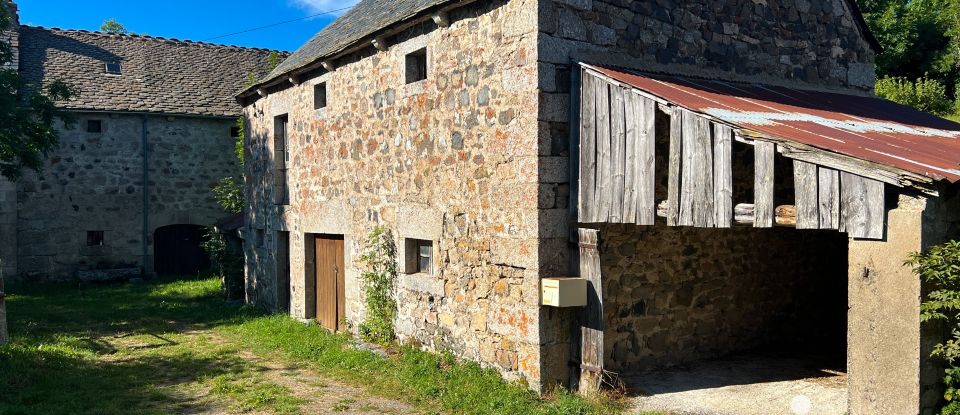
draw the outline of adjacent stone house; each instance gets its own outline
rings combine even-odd
[[[72,130],[59,125],[60,146],[48,156],[43,172],[28,174],[16,184],[0,181],[0,252],[6,277],[33,280],[62,280],[75,278],[77,271],[140,267],[146,274],[195,272],[208,261],[199,247],[199,230],[228,215],[215,202],[210,189],[222,178],[234,175],[239,168],[234,149],[237,118],[242,111],[232,95],[243,88],[249,77],[265,73],[271,51],[144,36],[34,27],[17,24],[14,4],[14,30],[3,35],[13,38],[16,66],[23,78],[37,87],[61,79],[81,90],[76,99],[62,104],[78,121]]]
[[[902,263],[907,254],[957,235],[958,126],[871,98],[877,46],[853,1],[716,1],[518,0],[480,1],[412,0],[385,2],[365,0],[321,32],[239,97],[247,120],[247,301],[319,322],[330,329],[354,329],[364,318],[358,258],[364,239],[376,225],[392,229],[398,246],[397,333],[400,339],[480,362],[540,390],[596,379],[603,369],[626,375],[762,347],[798,353],[811,345],[840,360],[850,414],[916,413],[937,403],[936,369],[926,361],[929,337],[922,340],[919,321],[920,282]],[[587,308],[541,307],[541,280],[577,274],[589,280]]]

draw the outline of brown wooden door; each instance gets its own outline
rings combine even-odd
[[[345,314],[344,267],[344,242],[343,237],[318,236],[315,243],[316,251],[315,267],[316,271],[316,317],[322,326],[331,330],[336,330],[340,328],[340,323]]]

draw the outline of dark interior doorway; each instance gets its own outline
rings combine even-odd
[[[277,234],[277,255],[276,259],[277,263],[277,295],[278,309],[283,312],[289,313],[290,309],[290,293],[291,289],[290,282],[290,253],[289,249],[290,243],[290,232],[280,231]]]
[[[154,236],[154,269],[157,274],[163,276],[177,276],[194,275],[210,269],[211,263],[209,256],[202,248],[203,237],[205,230],[204,226],[194,225],[171,225],[156,229]]]

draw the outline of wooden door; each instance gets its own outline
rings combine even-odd
[[[338,330],[345,314],[344,267],[344,241],[342,237],[318,236],[315,243],[316,253],[315,259],[316,281],[316,317],[322,326],[331,330]]]

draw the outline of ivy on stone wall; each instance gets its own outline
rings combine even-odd
[[[368,237],[366,241],[363,254],[360,259],[364,266],[361,279],[367,313],[365,321],[359,327],[360,333],[366,340],[381,343],[386,343],[395,339],[394,322],[397,312],[397,307],[394,295],[394,288],[397,275],[397,256],[396,247],[392,233],[389,229],[377,226]]]
[[[921,321],[926,324],[940,324],[950,332],[945,339],[935,346],[931,356],[944,362],[946,367],[943,380],[945,388],[944,398],[947,402],[941,414],[960,415],[960,353],[960,242],[953,241],[937,246],[922,253],[911,254],[905,265],[911,266],[924,282],[930,285],[930,291],[925,295],[921,308]]]

